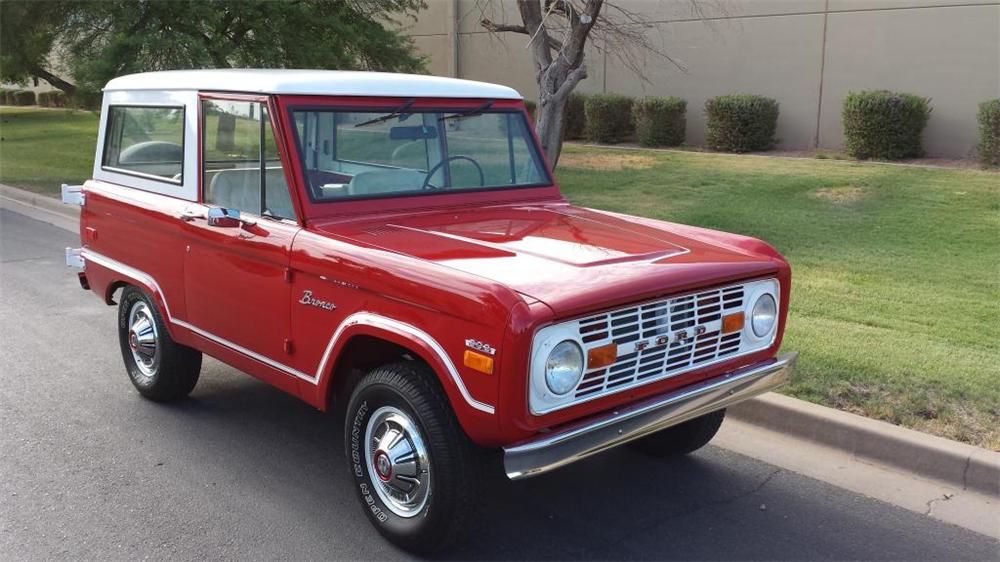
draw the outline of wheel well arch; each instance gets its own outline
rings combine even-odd
[[[116,304],[114,298],[116,293],[120,290],[128,286],[133,285],[141,287],[142,286],[135,283],[124,279],[117,279],[108,284],[104,292],[103,296],[105,304],[111,306]]]
[[[346,398],[362,375],[369,370],[380,365],[406,360],[422,362],[433,368],[419,353],[404,346],[380,337],[366,334],[358,334],[352,336],[346,341],[329,373],[330,381],[326,389],[325,404],[327,409],[345,403],[341,398]]]

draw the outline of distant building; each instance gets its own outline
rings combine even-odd
[[[688,143],[698,145],[704,141],[703,101],[712,96],[734,92],[748,92],[770,96],[780,101],[779,149],[838,148],[842,146],[841,103],[848,90],[885,89],[914,93],[932,99],[933,112],[925,133],[924,146],[930,155],[957,157],[971,156],[977,141],[976,113],[979,102],[1000,96],[1000,1],[935,0],[701,0],[704,19],[693,13],[688,1],[613,0],[655,25],[650,38],[687,67],[686,73],[655,57],[646,56],[649,82],[645,84],[613,58],[592,48],[587,59],[589,77],[577,89],[584,93],[610,91],[633,95],[675,95],[688,100]],[[478,24],[484,6],[493,22],[521,22],[513,0],[432,0],[408,30],[420,50],[430,58],[430,71],[435,74],[495,82],[515,87],[529,99],[537,96],[526,36],[514,34],[490,35]]]

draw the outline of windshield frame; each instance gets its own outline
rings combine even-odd
[[[388,199],[427,199],[467,197],[473,194],[494,194],[516,192],[522,197],[540,189],[552,190],[556,184],[531,122],[524,108],[522,100],[497,100],[480,114],[510,114],[521,119],[526,133],[524,139],[541,176],[541,181],[532,183],[494,186],[452,188],[441,190],[412,191],[346,196],[330,199],[316,198],[307,176],[306,151],[302,148],[294,113],[305,111],[372,113],[391,113],[403,103],[414,98],[402,97],[398,98],[330,97],[316,103],[311,95],[310,99],[292,99],[283,104],[286,135],[295,155],[290,155],[300,177],[300,184],[310,207],[323,208],[333,207],[330,203],[342,205],[367,201],[384,201]],[[445,116],[475,109],[483,105],[484,99],[416,98],[415,102],[405,109],[406,114],[439,113]]]

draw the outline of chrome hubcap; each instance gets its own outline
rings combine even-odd
[[[157,343],[157,333],[151,310],[145,302],[139,301],[134,304],[129,312],[128,325],[128,343],[139,372],[146,377],[151,377],[155,375]]]
[[[426,504],[430,491],[430,467],[427,449],[415,422],[406,414],[395,407],[387,406],[375,411],[369,419],[366,430],[366,462],[369,473],[377,477],[373,482],[376,493],[386,506],[395,514],[402,517],[412,517],[418,515]]]

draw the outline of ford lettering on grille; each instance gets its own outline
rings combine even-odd
[[[584,318],[579,321],[579,334],[587,349],[615,343],[618,349],[616,362],[607,367],[587,372],[574,394],[578,399],[589,398],[676,375],[700,366],[737,354],[740,350],[741,336],[739,332],[722,335],[721,316],[743,311],[745,297],[744,284],[678,297],[653,301]]]

